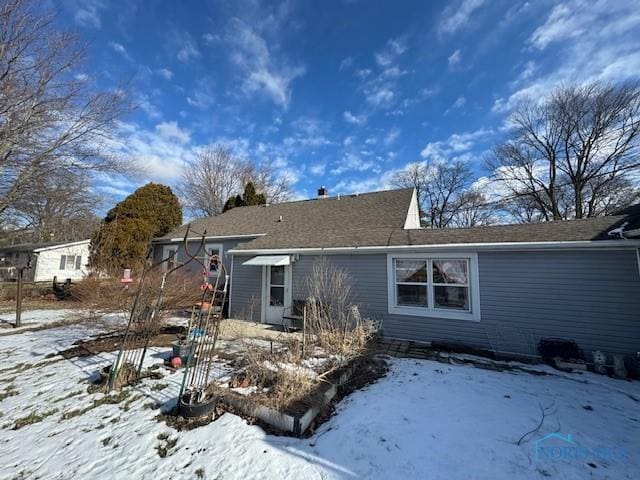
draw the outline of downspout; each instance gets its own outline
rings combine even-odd
[[[33,252],[34,253],[30,254],[32,257],[32,261],[35,265],[35,267],[33,271],[33,280],[34,284],[37,280],[39,271],[40,264],[39,266],[39,253]]]
[[[231,311],[232,313],[232,295],[233,289],[232,287],[234,275],[233,273],[234,269],[234,258],[235,256],[232,252],[231,257],[231,261],[230,278],[228,290],[228,318],[232,317]]]
[[[640,276],[640,248],[639,248],[637,249],[636,250],[636,254],[638,270],[639,278]]]

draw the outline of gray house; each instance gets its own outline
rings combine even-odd
[[[616,216],[549,223],[435,230],[420,228],[416,194],[411,188],[291,202],[272,205],[235,208],[219,216],[195,221],[192,228],[207,231],[207,252],[216,251],[231,271],[230,316],[279,325],[283,320],[283,310],[306,297],[305,286],[315,260],[322,256],[349,273],[361,311],[381,320],[384,337],[463,344],[502,353],[534,356],[539,338],[562,338],[575,341],[586,351],[598,349],[611,353],[635,355],[640,349],[640,211],[635,207]],[[185,258],[181,247],[186,226],[155,240],[155,259],[174,255],[179,262]]]

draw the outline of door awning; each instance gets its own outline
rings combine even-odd
[[[243,265],[264,266],[281,266],[290,265],[291,261],[290,255],[266,255],[264,256],[256,256],[242,263]]]

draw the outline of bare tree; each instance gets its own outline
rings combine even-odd
[[[257,191],[266,195],[268,203],[278,203],[286,201],[291,197],[291,182],[288,176],[284,175],[278,175],[276,169],[273,165],[273,162],[264,162],[257,166],[252,163],[245,161],[244,171],[241,180],[243,186],[252,181]]]
[[[426,219],[427,224],[433,228],[443,228],[453,225],[456,218],[464,207],[466,199],[471,198],[465,195],[469,190],[473,177],[473,173],[469,165],[461,161],[455,161],[450,163],[436,162],[428,162],[409,165],[406,169],[396,173],[391,182],[396,186],[405,188],[410,187],[415,188],[417,192],[422,214]]]
[[[463,228],[491,225],[498,221],[494,214],[486,195],[477,190],[469,189],[460,195],[459,202],[459,206],[456,214],[452,219],[449,226]]]
[[[637,189],[628,181],[633,170],[640,168],[638,152],[640,133],[640,87],[636,85],[609,85],[593,83],[582,86],[572,86],[560,88],[541,101],[530,99],[513,112],[510,120],[514,127],[511,137],[496,149],[490,167],[494,169],[498,181],[502,182],[512,198],[529,197],[528,201],[519,205],[534,206],[544,220],[579,218],[602,215],[612,211],[612,204],[619,208],[638,199]]]
[[[289,183],[286,177],[278,177],[269,163],[257,166],[233,153],[230,148],[220,145],[211,145],[201,150],[196,154],[195,159],[186,166],[177,189],[186,208],[195,216],[214,216],[222,213],[225,202],[231,197],[241,193],[247,183],[252,182],[258,192],[266,194],[268,203],[273,203],[286,200],[289,195]]]
[[[17,201],[8,213],[12,216],[13,223],[28,231],[32,241],[47,241],[51,240],[72,241],[90,238],[100,225],[100,220],[94,213],[95,209],[100,206],[101,200],[92,192],[90,179],[88,175],[67,175],[41,176],[32,183],[31,194]]]
[[[40,4],[32,0],[4,0],[0,6],[0,216],[19,201],[32,194],[33,185],[41,176],[87,172],[111,172],[120,170],[124,165],[109,153],[107,146],[111,128],[129,106],[120,90],[109,92],[95,92],[86,76],[79,75],[85,50],[84,46],[74,34],[56,29],[53,13],[42,13]]]

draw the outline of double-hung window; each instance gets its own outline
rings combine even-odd
[[[61,255],[60,261],[59,270],[80,270],[82,265],[82,259],[81,255]]]
[[[388,289],[389,313],[442,318],[473,320],[478,321],[480,317],[477,258],[477,254],[389,254],[388,259]]]

